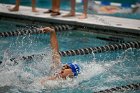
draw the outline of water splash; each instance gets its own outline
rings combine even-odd
[[[126,72],[130,72],[128,71],[132,68],[129,69],[126,63],[135,60],[130,60],[130,56],[133,54],[138,55],[131,50],[133,49],[129,49],[119,55],[116,59],[116,60],[111,61],[102,63],[96,61],[96,55],[94,54],[93,60],[90,62],[82,62],[78,60],[73,61],[79,64],[81,68],[81,72],[77,78],[64,80],[57,80],[51,81],[51,80],[46,82],[45,86],[42,86],[40,82],[41,79],[46,76],[49,76],[49,72],[52,60],[51,57],[51,50],[47,48],[42,51],[47,51],[47,56],[39,57],[38,56],[34,57],[32,61],[19,60],[21,59],[19,57],[18,64],[15,65],[14,62],[10,61],[8,57],[10,57],[8,50],[4,52],[4,61],[0,66],[0,87],[10,86],[11,87],[9,91],[15,91],[34,92],[40,92],[45,91],[50,92],[55,90],[71,88],[82,88],[85,92],[87,89],[94,90],[92,89],[97,90],[109,88],[109,87],[104,85],[104,84],[117,81],[131,80],[132,81],[139,80],[139,75],[137,76],[133,76],[133,75],[129,78],[124,78],[125,76],[123,75],[131,75],[129,74],[123,74]],[[91,86],[89,85],[83,88],[82,87],[84,84],[89,83],[90,85],[90,82],[95,82],[96,85],[95,86]],[[104,78],[106,74],[110,75],[108,76],[105,78]],[[96,80],[95,77],[97,77],[100,79],[98,80]],[[99,83],[99,81],[100,80],[102,80],[102,83]],[[137,66],[137,70],[140,67],[140,66]],[[119,73],[119,71],[121,72],[122,70],[122,73]],[[28,52],[27,54],[25,53],[27,56]]]

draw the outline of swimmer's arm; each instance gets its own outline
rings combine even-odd
[[[47,28],[43,28],[42,31],[46,32],[50,32],[50,39],[52,51],[53,55],[52,53],[52,58],[54,63],[53,66],[54,64],[53,68],[58,68],[56,67],[60,66],[61,60],[61,58],[59,54],[59,50],[57,37],[54,29],[53,29],[49,27],[45,27]]]
[[[51,32],[51,38],[50,36],[51,40],[51,44],[52,52],[53,53],[52,57],[55,67],[58,66],[60,66],[61,60],[61,58],[59,54],[59,49],[57,37],[55,31]]]

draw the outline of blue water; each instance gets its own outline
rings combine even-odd
[[[114,87],[119,86],[140,82],[140,49],[130,49],[122,51],[106,52],[107,53],[92,54],[80,56],[66,57],[62,57],[62,63],[66,63],[71,61],[76,62],[81,66],[81,73],[78,77],[71,81],[70,79],[66,80],[54,81],[48,81],[44,86],[40,85],[39,79],[49,74],[49,69],[51,62],[50,38],[49,34],[42,34],[38,35],[30,35],[14,37],[5,37],[7,38],[1,37],[0,40],[0,60],[3,60],[3,62],[0,66],[0,92],[11,93],[20,93],[18,92],[27,93],[93,93],[93,92]],[[97,46],[101,46],[109,44],[117,43],[119,42],[114,42],[97,39],[94,33],[77,31],[68,31],[70,32],[57,33],[59,45],[61,51],[66,50]],[[0,32],[5,31],[10,31],[15,30],[20,28],[15,25],[20,23],[18,23],[6,21],[0,21]],[[44,56],[42,61],[39,56],[33,58],[33,60],[24,60],[20,59],[20,56],[25,56],[35,54],[41,54],[44,53],[49,55]],[[18,64],[15,64],[8,59],[16,57]],[[126,91],[126,93],[140,93],[139,89],[138,91]],[[25,25],[24,23],[20,25]]]
[[[129,18],[136,19],[140,19],[139,13],[125,13],[121,12],[123,13],[108,14],[105,15],[118,17]],[[50,9],[51,7],[51,1],[49,0],[37,0],[37,2],[36,6],[40,8],[45,8]],[[61,0],[61,10],[64,10],[69,11],[70,9],[70,0],[65,1],[67,0]],[[81,3],[77,3],[76,6],[76,11],[78,12],[82,12],[83,10],[83,4]],[[31,1],[29,0],[21,0],[21,5],[27,6],[31,6]],[[0,3],[6,4],[4,3],[9,4],[15,4],[14,0],[0,0]],[[136,2],[136,0],[132,2],[132,0],[128,1],[120,1],[122,2],[118,1],[116,1],[114,2],[121,3],[130,3],[135,4]],[[98,13],[94,11],[88,10],[88,13],[91,14],[98,14]]]

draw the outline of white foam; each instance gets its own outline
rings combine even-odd
[[[97,75],[105,71],[106,70],[102,67],[103,66],[94,62],[90,62],[92,63],[86,63],[88,64],[83,63],[82,66],[83,71],[81,73],[79,76],[78,80],[80,81],[78,82],[82,82],[84,80],[88,80]]]

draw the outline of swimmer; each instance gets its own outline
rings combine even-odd
[[[120,11],[120,8],[116,6],[103,6],[99,9],[99,11],[109,14],[111,14],[116,13],[119,9]]]
[[[51,71],[55,72],[59,72],[54,75],[49,77],[45,77],[41,80],[41,84],[44,85],[47,80],[55,80],[62,79],[66,80],[68,78],[72,78],[77,77],[80,72],[80,68],[78,64],[74,63],[68,63],[62,66],[61,59],[60,54],[59,56],[59,51],[57,37],[54,29],[53,29],[49,27],[44,27],[46,28],[39,29],[45,33],[50,33],[50,39],[52,51],[52,57],[53,61],[51,69]],[[59,70],[60,68],[60,72]]]

